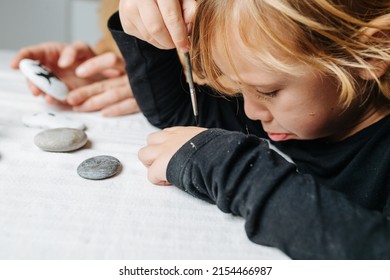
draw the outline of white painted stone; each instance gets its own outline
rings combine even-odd
[[[29,127],[46,129],[55,128],[74,128],[82,130],[86,128],[85,124],[80,121],[60,114],[48,112],[37,112],[39,113],[29,114],[23,115],[22,120],[23,124]]]
[[[33,83],[45,93],[53,97],[58,100],[63,101],[65,100],[68,92],[68,87],[57,77],[48,69],[45,66],[41,65],[39,61],[28,59],[23,59],[19,64],[19,68],[22,73]]]

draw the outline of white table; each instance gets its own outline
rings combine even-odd
[[[217,207],[192,197],[175,187],[158,187],[147,181],[146,170],[137,157],[138,149],[144,145],[146,135],[154,129],[141,114],[112,118],[104,118],[98,113],[75,113],[66,108],[60,108],[46,103],[43,98],[35,97],[29,93],[24,79],[18,71],[11,70],[8,65],[13,52],[0,51],[0,259],[288,259],[285,255],[276,249],[257,245],[249,241],[245,235],[243,219],[222,213]],[[55,153],[45,152],[34,146],[33,139],[40,129],[25,127],[21,121],[22,115],[43,112],[53,112],[81,120],[87,125],[88,145],[80,150],[69,153]],[[84,160],[95,155],[110,155],[119,159],[124,167],[121,173],[109,179],[99,181],[87,180],[78,176],[76,168]]]

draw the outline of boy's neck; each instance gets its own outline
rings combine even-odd
[[[366,128],[379,121],[390,114],[390,107],[388,106],[383,106],[379,109],[372,106],[369,107],[365,109],[367,110],[362,111],[360,115],[361,117],[357,119],[351,127],[345,130],[345,133],[342,133],[337,136],[338,137],[332,138],[333,141],[341,141],[353,135]]]

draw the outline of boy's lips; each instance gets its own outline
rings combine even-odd
[[[291,139],[293,135],[288,133],[279,133],[267,132],[268,135],[271,140],[276,141],[282,141],[286,140]]]

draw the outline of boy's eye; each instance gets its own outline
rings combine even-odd
[[[262,92],[256,89],[256,92],[262,96],[260,97],[265,97],[272,98],[276,97],[278,91],[277,90],[269,92]]]

